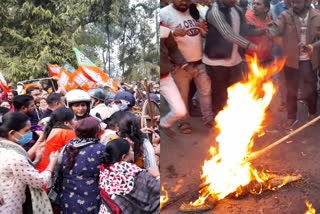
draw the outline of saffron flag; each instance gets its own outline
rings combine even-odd
[[[101,69],[97,66],[81,52],[76,48],[73,48],[74,51],[76,55],[77,61],[79,65],[79,68],[84,76],[85,76],[90,80],[108,87],[112,89],[113,91],[117,92],[118,90],[118,83],[114,81],[110,78],[108,74],[107,74]]]
[[[72,90],[78,87],[78,85],[74,82],[72,80],[70,73],[66,71],[61,67],[57,65],[49,64],[48,65],[48,70],[50,74],[51,77],[57,76],[59,79],[60,84],[68,91]]]
[[[60,67],[60,66],[53,64],[48,64],[48,70],[51,77],[58,76],[60,72],[63,68]]]
[[[84,74],[81,69],[82,68],[79,68],[76,70],[71,74],[70,81],[71,82],[75,83],[78,86],[83,90],[86,91],[90,90],[92,88],[96,87],[96,83],[97,82],[93,81],[85,75]]]
[[[92,66],[80,65],[79,68],[82,72],[87,78],[95,82],[103,84],[103,86],[105,86],[110,88],[115,92],[119,91],[118,90],[118,84],[105,73],[98,67],[96,66]]]
[[[3,90],[4,91],[7,93],[12,91],[7,84],[7,83],[2,73],[0,71],[0,86]]]

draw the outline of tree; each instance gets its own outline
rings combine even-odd
[[[48,76],[46,64],[61,64],[67,60],[75,67],[77,67],[76,59],[71,47],[77,47],[87,55],[95,64],[108,71],[112,68],[121,68],[124,77],[129,77],[131,72],[145,72],[150,66],[143,63],[148,63],[159,66],[159,49],[155,41],[156,32],[154,27],[155,13],[159,3],[155,0],[148,1],[144,0],[137,1],[129,0],[20,0],[13,1],[9,0],[1,0],[0,5],[0,69],[8,80],[17,82],[26,79]]]

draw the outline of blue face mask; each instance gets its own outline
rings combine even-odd
[[[124,111],[128,109],[128,105],[126,104],[122,104],[120,107],[120,111]]]
[[[18,131],[17,134],[18,132],[21,137],[22,135],[22,139],[21,139],[15,142],[21,145],[23,145],[31,141],[33,136],[33,133],[31,132],[25,133],[27,134],[21,135]]]

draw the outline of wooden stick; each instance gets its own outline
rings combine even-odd
[[[152,129],[156,128],[155,127],[155,124],[153,116],[152,108],[151,107],[151,103],[150,94],[149,87],[146,77],[144,80],[144,84],[146,91],[146,92],[148,103],[149,114],[150,116]]]
[[[287,139],[300,132],[309,126],[316,122],[320,119],[320,116],[319,116],[315,118],[302,126],[298,128],[282,138],[271,144],[263,149],[260,150],[252,153],[244,159],[246,160],[244,161],[251,161],[254,159],[255,159],[260,156],[264,153],[268,151],[274,147],[282,143],[287,140]]]
[[[191,190],[185,192],[173,198],[169,198],[171,199],[163,205],[161,209],[162,212],[165,208],[166,208],[172,204],[173,204],[182,199],[188,195],[197,193],[204,188],[210,185],[208,184],[202,184],[204,183],[201,184],[197,187]]]

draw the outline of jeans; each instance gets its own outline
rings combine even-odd
[[[207,65],[206,67],[207,71],[208,74],[211,79],[211,87],[212,93],[213,107],[213,111],[215,117],[222,109],[223,109],[226,104],[228,96],[227,89],[230,86],[240,81],[244,78],[245,74],[244,75],[242,63],[239,64],[231,67],[217,66],[211,66]]]
[[[195,83],[197,90],[199,94],[200,109],[202,114],[202,120],[205,124],[213,120],[212,104],[211,97],[211,82],[209,77],[206,72],[205,65],[201,63],[196,63],[198,64],[193,64],[193,69],[189,72],[179,67],[175,69],[174,74],[174,79],[179,90],[183,100],[186,106],[188,105],[188,98],[190,87],[190,81],[193,79]]]
[[[285,77],[287,90],[287,103],[288,119],[296,119],[297,115],[297,97],[299,86],[302,93],[302,98],[307,102],[308,110],[309,114],[316,114],[317,110],[317,72],[314,70],[312,70],[312,65],[310,60],[305,61],[299,61],[299,69],[289,68],[291,67],[285,67],[284,70]]]
[[[183,118],[187,115],[187,110],[185,104],[182,99],[179,91],[170,73],[167,77],[160,79],[160,93],[166,100],[169,105],[170,111],[169,113],[168,113],[160,119],[160,126],[163,127],[168,128],[172,126],[175,122]]]

